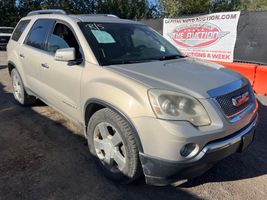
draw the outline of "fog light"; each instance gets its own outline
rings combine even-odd
[[[199,149],[198,145],[194,143],[189,143],[185,145],[181,148],[180,152],[181,156],[188,158],[190,158],[194,156],[198,153]]]

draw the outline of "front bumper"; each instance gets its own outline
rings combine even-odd
[[[141,153],[140,152],[140,157],[147,183],[154,185],[166,185],[180,179],[186,179],[198,176],[202,174],[212,167],[215,163],[227,157],[236,152],[243,151],[253,140],[258,119],[258,113],[255,117],[247,126],[236,132],[224,138],[213,141],[208,143],[200,152],[197,156],[189,160],[185,161],[170,161],[157,158]]]

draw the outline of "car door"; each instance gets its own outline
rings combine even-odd
[[[46,49],[49,55],[45,56],[45,60],[41,63],[40,78],[43,84],[42,96],[49,100],[51,104],[66,114],[70,117],[76,120],[80,117],[80,87],[81,77],[83,69],[82,56],[82,51],[77,39],[74,33],[68,25],[61,22],[56,22],[55,26],[49,35]],[[76,56],[76,60],[71,62],[59,61],[55,60],[55,54],[58,49],[63,49],[65,48],[75,48]]]
[[[49,33],[55,22],[55,20],[47,19],[39,19],[34,22],[34,23],[29,32],[24,42],[19,50],[19,55],[23,68],[25,76],[27,83],[27,87],[32,90],[32,91],[38,95],[40,95],[40,91],[42,90],[42,84],[40,76],[40,71],[41,63],[45,62],[45,56],[43,56],[47,54],[47,51],[45,51],[46,43],[47,38]]]

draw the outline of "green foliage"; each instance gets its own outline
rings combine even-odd
[[[266,11],[267,9],[267,0],[243,0],[244,8],[244,9],[252,11]]]
[[[226,0],[217,0],[213,2],[211,10],[213,11],[211,12],[216,12],[229,11],[246,10],[247,5],[248,7],[249,1],[245,0],[230,0],[232,1]]]
[[[78,14],[82,14],[80,13],[86,14],[93,13],[94,11],[94,1],[92,0],[52,0],[42,0],[41,3],[41,9],[62,9],[66,11],[67,13]]]
[[[27,15],[27,13],[33,10],[44,9],[64,9],[67,13],[78,14],[104,13],[114,14],[122,18],[132,19],[136,19],[151,18],[156,15],[157,11],[158,11],[155,6],[149,4],[148,0],[0,0],[0,11],[1,15],[0,22],[0,26],[14,26],[18,22],[20,18]]]
[[[114,14],[122,18],[130,19],[134,19],[151,18],[152,16],[153,11],[153,7],[150,7],[148,1],[146,0],[97,0],[96,3],[96,12],[99,13],[107,13]]]
[[[267,0],[159,0],[160,9],[162,13],[163,16],[170,16],[168,17],[174,16],[185,15],[198,14],[202,14],[216,12],[231,11],[235,11],[239,10],[244,11],[248,10],[251,11],[266,11],[267,9]]]
[[[161,10],[164,16],[168,16],[170,17],[174,16],[185,15],[198,14],[207,13],[211,12],[211,8],[212,8],[214,2],[216,2],[216,0],[159,0],[159,3],[161,7]]]
[[[160,0],[156,1],[156,4],[150,4],[151,0],[0,0],[0,26],[15,26],[19,19],[27,15],[27,13],[33,10],[44,9],[62,9],[69,13],[76,14],[104,13],[115,14],[122,18],[133,19],[138,20],[148,18],[153,18],[165,16],[172,17],[183,15],[187,15],[202,14],[216,12],[241,10],[258,11],[267,10],[267,0]]]
[[[193,0],[187,1],[189,0],[183,0],[182,3],[182,7],[181,12],[182,10],[181,14],[186,15],[188,15],[198,13],[206,13],[210,11],[210,7],[211,5],[210,1],[204,0]]]
[[[0,0],[0,27],[1,25],[8,26],[12,26],[16,23],[17,19],[18,10],[16,6],[16,0],[8,0],[4,1]]]

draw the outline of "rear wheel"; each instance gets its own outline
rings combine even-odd
[[[138,152],[133,133],[128,123],[121,116],[109,109],[105,108],[96,112],[91,118],[88,125],[88,131],[87,129],[89,147],[91,152],[94,156],[97,164],[101,170],[106,176],[114,181],[121,183],[127,183],[131,182],[139,177],[142,173],[141,166],[139,161]]]
[[[14,67],[11,72],[11,77],[13,90],[13,94],[16,101],[22,105],[30,105],[34,103],[36,99],[36,98],[27,94],[24,87],[22,80],[17,70]]]

